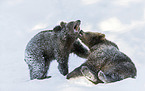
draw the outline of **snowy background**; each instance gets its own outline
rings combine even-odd
[[[145,59],[144,61],[145,55],[145,0],[0,0],[0,63],[0,91],[145,91]],[[37,80],[29,81],[29,73],[27,65],[24,61],[24,51],[27,44],[30,39],[36,34],[40,31],[46,29],[53,29],[54,26],[59,24],[60,21],[66,21],[68,22],[74,20],[78,20],[79,18],[82,22],[81,27],[84,31],[94,31],[98,32],[105,33],[107,38],[115,43],[119,46],[120,50],[129,56],[135,64],[137,68],[137,79],[126,79],[122,81],[114,83],[108,84],[102,84],[94,85],[82,78],[80,79],[73,79],[69,81],[65,79],[65,77],[60,74],[57,68],[58,63],[54,60],[51,64],[49,73],[52,77],[51,79],[41,80]],[[72,54],[69,60],[69,71],[71,71],[85,61],[85,59],[82,59]]]

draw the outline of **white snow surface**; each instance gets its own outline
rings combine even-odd
[[[145,91],[145,30],[145,0],[85,0],[0,0],[0,63],[0,91]],[[29,71],[27,65],[24,61],[24,51],[27,44],[30,39],[36,34],[42,30],[51,29],[62,21],[68,22],[74,20],[81,20],[81,27],[84,31],[88,31],[105,33],[107,38],[108,39],[114,42],[119,46],[120,50],[126,54],[131,58],[135,65],[137,69],[137,75],[136,79],[126,79],[122,81],[117,82],[108,84],[102,84],[94,85],[92,84],[84,78],[79,78],[75,79],[67,80],[65,76],[62,76],[59,72],[57,68],[57,63],[55,59],[51,64],[48,75],[52,76],[52,78],[43,80],[37,80],[29,81]],[[75,68],[82,64],[86,60],[81,58],[80,58],[73,54],[71,54],[69,60],[69,71],[71,71]]]

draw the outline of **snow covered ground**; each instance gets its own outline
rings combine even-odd
[[[144,48],[145,42],[145,0],[0,0],[0,63],[0,91],[89,91],[93,90],[100,91],[144,91],[145,89],[145,46]],[[26,45],[31,38],[37,33],[42,30],[47,29],[51,29],[61,21],[65,21],[78,20],[79,18],[82,22],[81,27],[84,31],[93,31],[105,33],[107,38],[115,42],[119,46],[120,50],[129,56],[135,64],[137,68],[137,79],[126,79],[122,81],[114,83],[108,84],[102,84],[94,85],[89,82],[85,79],[81,78],[82,79],[73,79],[69,81],[65,79],[65,77],[60,74],[57,68],[57,62],[55,61],[52,62],[49,73],[52,77],[51,79],[41,80],[37,80],[29,81],[29,75],[28,68],[26,64],[23,59],[24,59],[24,52]],[[71,71],[85,61],[85,59],[82,59],[72,54],[69,60],[69,70]]]

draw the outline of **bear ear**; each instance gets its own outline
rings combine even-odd
[[[100,32],[99,39],[100,40],[104,40],[105,38],[105,34],[101,34]]]
[[[54,33],[55,32],[61,31],[61,29],[62,29],[60,25],[56,26],[53,28]]]
[[[65,27],[66,24],[67,23],[62,21],[60,24],[61,28]]]

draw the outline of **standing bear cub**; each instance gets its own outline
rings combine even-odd
[[[87,61],[73,71],[67,75],[67,79],[73,78],[81,76],[85,76],[87,79],[95,84],[102,83],[109,83],[119,81],[124,79],[127,78],[132,77],[130,78],[135,78],[136,74],[136,70],[135,66],[129,57],[123,53],[119,51],[118,46],[114,43],[106,39],[104,34],[99,33],[95,32],[84,32],[81,38],[80,39],[84,44],[88,46],[91,52],[87,59]]]
[[[30,79],[43,79],[48,78],[47,73],[51,61],[53,60],[57,60],[58,64],[58,68],[61,74],[64,75],[68,74],[68,60],[69,54],[73,52],[74,53],[81,57],[86,58],[88,55],[89,54],[87,49],[81,45],[81,44],[77,39],[80,34],[80,26],[79,28],[81,21],[79,20],[75,21],[73,21],[68,23],[62,22],[61,22],[59,26],[56,26],[53,30],[49,30],[43,31],[34,36],[29,42],[26,47],[25,52],[25,61],[28,65],[30,72]]]

